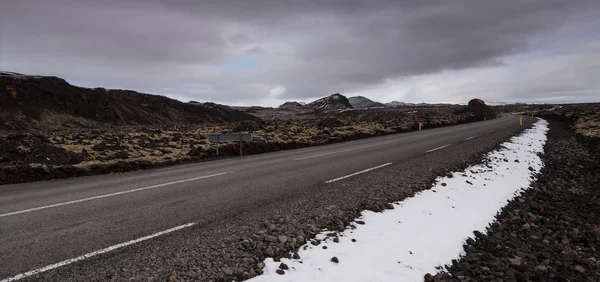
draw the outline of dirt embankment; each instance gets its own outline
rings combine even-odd
[[[509,204],[500,212],[496,222],[489,227],[486,235],[475,234],[476,241],[470,241],[464,247],[466,255],[451,265],[443,274],[426,277],[425,281],[600,281],[600,275],[600,179],[600,153],[591,149],[585,139],[577,138],[570,125],[562,121],[551,120],[549,138],[542,158],[545,164],[536,182],[521,196]]]

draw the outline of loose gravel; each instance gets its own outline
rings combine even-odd
[[[476,240],[468,240],[464,247],[466,255],[448,267],[446,272],[425,275],[425,281],[600,281],[600,153],[589,150],[587,144],[577,140],[573,132],[564,122],[552,121],[544,154],[542,158],[545,164],[536,182],[521,196],[507,205],[497,217],[497,221],[489,227],[486,236],[480,233],[473,236]]]

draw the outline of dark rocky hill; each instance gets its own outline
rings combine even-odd
[[[405,102],[393,101],[392,102],[386,103],[385,104],[386,106],[391,107],[401,107],[406,106],[406,103]]]
[[[68,83],[63,79],[55,77],[32,76],[6,72],[0,72],[0,130],[18,130],[30,128],[46,129],[60,127],[68,127],[95,126],[103,124],[116,125],[153,125],[190,124],[210,122],[233,122],[245,120],[257,120],[258,118],[222,105],[211,103],[185,103],[159,95],[145,94],[127,90],[109,90],[102,88],[93,89],[74,86]]]
[[[344,96],[336,92],[335,94],[319,99],[306,105],[309,107],[326,111],[334,110],[351,109],[353,108],[348,99]]]
[[[353,108],[359,109],[364,108],[376,108],[385,107],[385,105],[381,103],[373,101],[365,97],[361,96],[354,96],[356,97],[352,97],[348,98],[349,101]]]
[[[466,108],[467,111],[476,113],[477,114],[486,116],[489,118],[494,118],[496,114],[496,111],[490,107],[486,105],[484,101],[480,99],[476,98],[474,98],[468,102],[468,106]]]
[[[304,107],[304,105],[303,105],[298,102],[292,101],[288,101],[278,107],[280,109],[299,109]]]

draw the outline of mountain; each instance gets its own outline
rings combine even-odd
[[[361,96],[354,96],[356,97],[352,97],[348,98],[349,102],[352,106],[354,108],[360,109],[361,108],[368,108],[385,107],[385,105],[381,103],[373,101],[365,97]]]
[[[128,90],[109,90],[102,88],[86,88],[74,86],[59,77],[25,75],[9,72],[0,72],[0,130],[15,130],[31,128],[44,128],[95,126],[103,124],[118,125],[153,125],[190,124],[210,122],[232,122],[244,120],[258,120],[258,118],[222,105],[211,103],[185,103],[162,96],[140,93]]]
[[[427,103],[408,103],[396,101],[393,101],[389,103],[385,103],[386,106],[391,107],[440,107],[451,106],[454,104],[440,103],[435,103],[431,104]]]
[[[272,107],[256,106],[227,106],[229,107],[236,110],[243,111],[254,111],[259,110],[272,109]]]
[[[386,106],[391,107],[399,107],[406,106],[406,103],[397,101],[391,101],[393,102],[385,103]]]
[[[336,92],[335,94],[319,99],[306,105],[309,107],[327,111],[332,110],[349,109],[353,108],[348,99],[344,96]]]
[[[280,109],[299,109],[305,107],[301,103],[293,101],[288,101],[278,107]]]

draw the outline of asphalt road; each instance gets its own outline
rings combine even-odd
[[[363,174],[423,154],[433,154],[445,150],[451,150],[454,145],[468,143],[472,146],[481,145],[482,136],[492,133],[510,136],[518,125],[519,116],[505,115],[500,118],[487,121],[401,134],[391,135],[329,145],[193,164],[175,166],[161,169],[22,184],[0,186],[0,279],[12,277],[48,266],[59,267],[56,263],[85,259],[82,255],[103,253],[128,244],[140,244],[149,236],[159,236],[177,229],[184,229],[208,217],[214,217],[241,206],[250,206],[279,197],[291,197],[306,186],[319,184],[325,186],[337,181],[353,181]],[[526,119],[526,126],[532,122]]]

